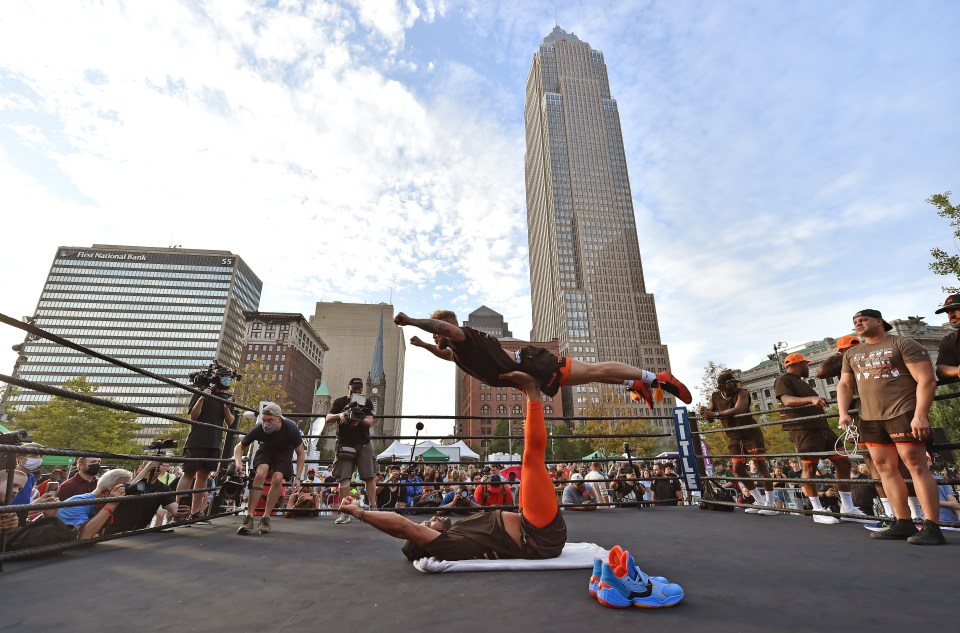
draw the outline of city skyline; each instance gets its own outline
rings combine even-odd
[[[81,5],[5,2],[0,27],[0,201],[5,242],[0,267],[6,274],[0,312],[17,317],[31,314],[40,295],[52,251],[61,244],[129,244],[224,250],[239,254],[264,281],[263,309],[311,314],[316,301],[387,303],[420,318],[441,307],[464,312],[484,304],[502,312],[521,339],[532,329],[524,185],[523,91],[532,54],[557,23],[607,56],[611,92],[617,97],[646,289],[656,296],[662,341],[670,347],[672,371],[694,387],[709,360],[740,368],[756,365],[776,341],[799,342],[846,333],[854,311],[872,306],[895,318],[921,314],[933,325],[943,286],[957,283],[929,272],[930,247],[953,248],[949,225],[924,200],[934,193],[959,189],[954,148],[960,138],[954,110],[960,88],[953,80],[960,58],[951,41],[960,26],[960,9],[952,2],[677,3],[481,2],[236,3],[199,6],[188,2]],[[453,368],[415,349],[406,357],[405,413],[439,414],[453,410]],[[0,368],[10,373],[23,332],[0,327]]]

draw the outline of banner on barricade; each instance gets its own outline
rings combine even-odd
[[[695,441],[692,437],[689,417],[686,407],[675,407],[674,412],[675,435],[677,439],[679,456],[678,461],[687,491],[699,495],[702,489],[699,471],[696,464],[696,454],[694,446]]]

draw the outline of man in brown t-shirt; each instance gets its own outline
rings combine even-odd
[[[728,453],[738,455],[732,458],[734,474],[741,479],[738,483],[746,489],[754,499],[756,507],[746,508],[744,512],[765,515],[778,515],[778,511],[771,509],[776,506],[773,497],[773,482],[764,482],[760,488],[749,479],[745,463],[748,456],[753,459],[760,476],[764,478],[772,478],[764,456],[765,446],[763,433],[759,427],[740,429],[736,427],[757,424],[757,420],[750,415],[750,395],[741,385],[735,373],[730,370],[724,370],[718,377],[718,390],[712,393],[709,406],[702,414],[707,419],[719,418],[726,435]]]
[[[558,505],[554,487],[544,463],[547,437],[543,415],[539,382],[529,375],[516,371],[500,376],[512,384],[519,384],[527,397],[527,416],[524,424],[523,483],[520,490],[519,513],[499,509],[481,513],[453,524],[445,517],[434,517],[421,524],[391,512],[363,511],[349,495],[341,501],[340,511],[367,523],[385,533],[404,540],[403,553],[410,561],[425,557],[449,560],[520,558],[529,559],[555,558],[561,554],[566,540],[566,526]]]
[[[806,381],[809,376],[809,360],[798,352],[787,356],[784,362],[786,370],[775,382],[775,393],[785,408],[781,410],[782,428],[788,431],[790,438],[800,453],[832,453],[824,457],[834,462],[837,479],[850,479],[851,465],[849,458],[835,453],[838,437],[829,426],[823,412],[826,402]],[[841,501],[841,513],[863,517],[864,513],[853,504],[851,484],[837,484]],[[817,478],[817,465],[820,459],[820,455],[801,455],[803,480]],[[816,485],[804,482],[802,489],[813,509],[818,512],[824,511]],[[840,521],[833,516],[822,514],[813,514],[814,522],[822,524],[836,524]],[[865,520],[844,516],[844,520],[859,521]]]
[[[892,328],[875,309],[864,309],[853,316],[854,329],[864,342],[844,355],[841,378],[838,389],[839,423],[842,429],[853,422],[848,412],[855,386],[859,394],[861,423],[860,436],[867,445],[894,511],[896,522],[888,529],[870,534],[871,538],[907,540],[911,544],[936,545],[945,542],[936,519],[939,515],[939,501],[937,485],[927,466],[924,443],[931,435],[928,415],[936,388],[936,384],[928,353],[919,343],[908,338],[887,334]],[[898,456],[903,461],[909,471],[926,518],[919,532],[909,514],[906,485],[898,470]]]
[[[501,378],[503,374],[518,371],[531,375],[539,384],[542,392],[554,397],[560,387],[580,385],[594,382],[625,385],[635,401],[644,401],[649,408],[653,408],[653,399],[662,400],[662,390],[688,404],[693,400],[687,387],[668,371],[655,373],[623,363],[611,361],[592,363],[565,357],[558,357],[542,347],[527,346],[515,352],[505,351],[497,338],[468,327],[459,327],[455,312],[438,309],[427,319],[414,319],[401,312],[394,318],[394,323],[401,326],[412,325],[433,334],[435,344],[429,344],[414,336],[410,341],[412,345],[426,349],[439,358],[455,363],[466,373],[491,386],[516,386]]]

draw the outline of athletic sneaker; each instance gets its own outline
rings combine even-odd
[[[841,508],[841,514],[854,515],[849,517],[840,517],[841,521],[865,523],[873,522],[871,518],[858,507],[854,507],[850,509]]]
[[[600,580],[597,589],[597,599],[602,605],[613,608],[659,608],[675,606],[684,596],[682,588],[678,584],[657,582],[635,567],[622,577],[618,577],[611,566],[602,562]]]
[[[886,540],[906,540],[915,535],[919,532],[916,526],[911,520],[903,519],[897,519],[893,525],[889,528],[881,531],[871,533],[870,537],[875,539]]]
[[[258,526],[258,530],[259,534],[269,534],[272,530],[269,516],[263,516],[260,521]]]
[[[345,524],[350,522],[351,518],[348,514],[341,512],[337,518],[334,521],[335,524]]]
[[[649,385],[648,385],[641,380],[635,380],[632,386],[628,389],[631,399],[635,402],[644,402],[649,409],[653,409],[653,400]]]
[[[210,520],[206,519],[204,514],[202,512],[198,512],[198,513],[191,515],[190,519],[195,521],[191,525],[211,525],[212,523]]]
[[[622,577],[626,574],[626,570],[636,567],[631,554],[617,545],[615,545],[609,550],[607,563],[618,577]],[[589,581],[588,590],[592,597],[596,597],[604,562],[600,559],[595,559],[592,574]],[[668,583],[666,577],[650,577],[654,582]]]
[[[840,521],[835,517],[831,515],[818,514],[814,514],[813,519],[815,523],[824,524],[838,524]]]
[[[237,531],[237,535],[246,535],[252,532],[254,528],[254,524],[253,517],[248,515],[244,519],[242,523],[239,527]]]
[[[916,534],[907,538],[907,542],[911,544],[922,545],[942,545],[946,543],[945,537],[943,535],[938,524],[929,520],[924,520],[922,527]]]
[[[885,530],[893,526],[895,520],[883,520],[872,523],[868,523],[864,525],[864,528],[870,531],[876,532]]]
[[[692,396],[688,388],[673,375],[667,371],[661,371],[656,374],[657,381],[663,389],[686,404],[692,403]]]

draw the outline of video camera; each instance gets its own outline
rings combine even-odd
[[[178,442],[170,438],[158,438],[147,446],[147,450],[158,451],[158,455],[161,450],[173,449],[178,446]]]
[[[7,445],[16,445],[33,441],[33,437],[25,430],[17,430],[0,434],[0,444]]]
[[[225,367],[214,361],[208,365],[205,369],[189,374],[189,378],[194,388],[201,390],[208,388],[212,389],[219,384],[220,377],[229,377],[233,380],[241,380],[242,376],[234,370]]]
[[[147,488],[147,480],[141,480],[134,483],[130,483],[124,484],[124,490],[126,495],[138,495],[146,492]]]
[[[343,412],[347,414],[347,421],[350,425],[355,426],[363,422],[368,413],[365,409],[368,402],[366,397],[361,394],[351,394],[350,399]]]
[[[248,485],[249,476],[238,474],[235,463],[230,463],[227,468],[224,474],[220,476],[221,495],[224,500],[231,499],[235,501],[239,501]]]

